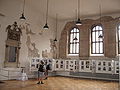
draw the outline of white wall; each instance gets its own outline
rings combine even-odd
[[[0,16],[0,25],[1,23],[0,32],[0,67],[2,67],[4,66],[5,54],[5,41],[7,38],[7,32],[5,32],[5,30],[8,25],[12,25],[16,20],[19,25],[22,24],[24,25],[25,23],[26,22],[30,24],[30,26],[31,30],[36,34],[34,35],[30,35],[31,38],[31,42],[33,42],[36,44],[36,48],[39,50],[40,57],[42,57],[42,50],[48,49],[46,50],[50,51],[50,39],[54,39],[55,24],[55,20],[51,19],[53,18],[48,18],[49,30],[43,30],[43,27],[45,23],[45,13],[41,13],[34,10],[32,6],[31,8],[27,3],[27,0],[26,1],[25,11],[25,15],[27,20],[25,21],[20,21],[19,18],[20,17],[22,12],[22,8],[23,0],[0,0],[0,13],[6,14],[5,15],[5,17]],[[27,35],[26,36],[26,31],[24,30],[22,30],[21,44],[20,55],[19,59],[20,61],[20,66],[22,67],[26,67],[27,71],[29,68],[29,64],[28,49],[26,45]],[[43,31],[43,34],[41,35],[39,35],[39,31],[40,32]]]

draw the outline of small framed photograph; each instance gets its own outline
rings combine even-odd
[[[39,64],[36,64],[36,68],[39,68]]]
[[[69,61],[66,61],[66,64],[69,64]]]
[[[119,73],[119,70],[117,70],[116,73]]]
[[[103,66],[106,66],[106,62],[103,62]]]
[[[35,59],[32,59],[32,62],[35,62]]]
[[[58,60],[55,62],[58,63]]]
[[[110,66],[108,69],[108,71],[111,71],[112,70]]]
[[[81,61],[81,65],[84,65],[84,61]]]
[[[56,64],[56,68],[59,68],[59,66],[60,65]]]
[[[63,65],[60,65],[60,68],[63,68]]]
[[[32,64],[31,67],[35,68],[35,64]]]
[[[72,63],[73,63],[73,61],[69,61]]]
[[[81,69],[84,69],[84,66],[81,66]]]
[[[106,71],[106,67],[103,67],[103,71]]]
[[[63,61],[61,61],[61,64],[63,64]]]
[[[101,65],[101,62],[99,62],[98,65]]]
[[[111,62],[108,62],[108,66],[111,66]]]
[[[75,67],[75,71],[77,69],[76,65]]]
[[[66,69],[68,69],[68,65],[66,65]]]
[[[98,67],[98,70],[101,71],[101,67]]]
[[[39,59],[36,59],[36,62],[39,62]]]

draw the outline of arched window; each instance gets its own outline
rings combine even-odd
[[[103,29],[101,25],[97,25],[93,27],[91,31],[91,54],[96,54],[97,55],[98,54],[99,55],[104,53],[104,49],[103,44],[104,46],[103,40],[104,36],[103,38]]]
[[[118,54],[120,54],[120,23],[118,26]]]
[[[70,31],[69,40],[69,45],[68,54],[74,55],[78,55],[79,53],[79,29],[78,28],[74,28]]]

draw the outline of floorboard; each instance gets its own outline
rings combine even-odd
[[[37,79],[35,80],[36,79],[31,79],[27,81],[20,81],[16,80],[4,81],[6,83],[1,83],[0,86],[0,90],[119,90],[118,87],[118,82],[108,81],[95,80],[87,79],[72,78],[64,77],[50,77],[46,80],[44,80],[44,84],[41,85],[37,84]]]

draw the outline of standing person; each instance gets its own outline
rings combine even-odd
[[[44,63],[45,62],[41,61],[38,69],[38,83],[36,84],[44,84],[43,81],[45,68],[44,67]]]
[[[46,68],[45,73],[45,79],[49,78],[48,77],[48,71],[52,69],[50,69],[50,64],[46,62],[45,63]]]

